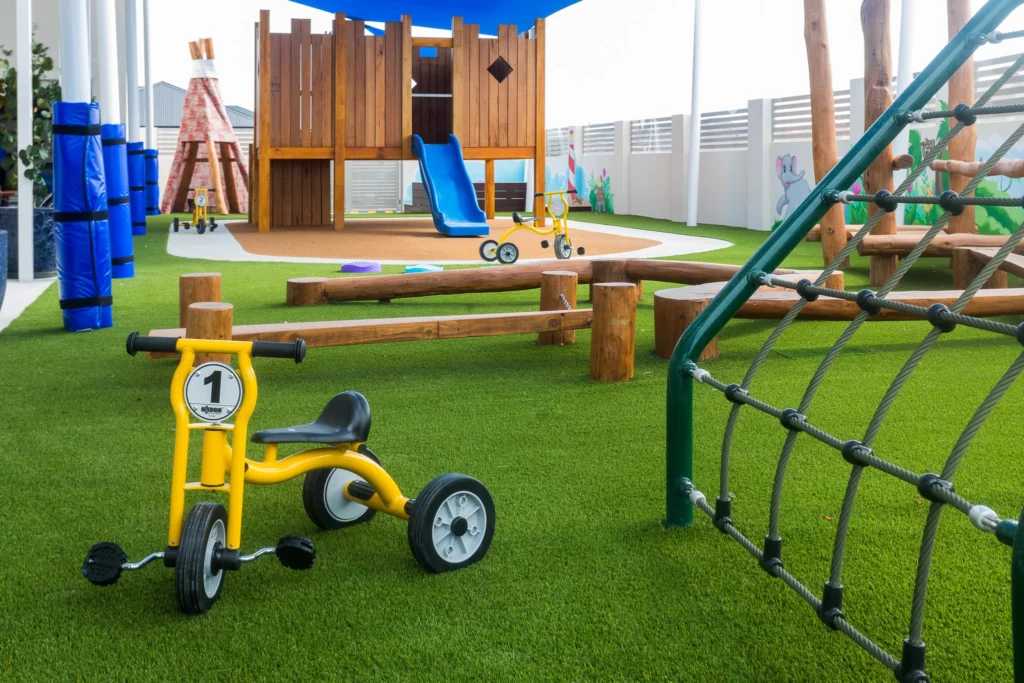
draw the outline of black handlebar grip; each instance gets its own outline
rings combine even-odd
[[[565,190],[564,192],[567,194],[578,194],[577,190]],[[541,192],[537,193],[535,193],[534,196],[536,198],[545,196],[545,193]]]
[[[177,353],[176,345],[179,337],[147,336],[140,335],[138,331],[133,331],[128,336],[126,342],[126,350],[129,355],[134,356],[140,351],[166,353]]]
[[[300,338],[295,340],[295,342],[278,342],[256,341],[252,343],[251,355],[254,357],[270,357],[277,358],[294,359],[296,364],[301,363],[304,359],[306,355],[306,344],[304,340]]]

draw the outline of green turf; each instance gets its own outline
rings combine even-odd
[[[165,544],[173,422],[167,394],[174,363],[127,357],[123,341],[129,330],[171,326],[176,320],[178,274],[219,269],[237,323],[535,310],[537,291],[291,309],[282,305],[287,277],[332,274],[331,265],[223,263],[172,258],[165,253],[167,218],[153,218],[148,236],[135,239],[138,276],[114,283],[115,329],[75,334],[62,332],[54,286],[0,337],[0,451],[5,469],[0,490],[0,680],[282,679],[489,681],[495,680],[892,681],[891,674],[846,639],[824,627],[799,597],[761,571],[741,547],[715,530],[704,516],[688,530],[663,529],[665,360],[653,356],[652,282],[638,311],[636,378],[626,384],[600,385],[588,380],[589,331],[568,348],[537,347],[529,336],[313,349],[304,364],[257,358],[261,394],[253,429],[308,422],[334,393],[353,388],[366,394],[375,412],[370,444],[406,493],[414,494],[436,475],[453,470],[476,476],[489,486],[497,503],[497,534],[487,559],[468,570],[440,576],[424,574],[409,554],[404,522],[380,515],[368,525],[331,533],[319,532],[303,513],[300,481],[248,490],[243,545],[249,551],[292,532],[312,536],[320,554],[315,569],[297,574],[264,560],[227,577],[222,599],[209,615],[185,618],[176,611],[171,571],[156,564],[104,590],[89,585],[78,572],[86,549],[97,540],[116,540],[136,559]],[[936,547],[924,632],[934,681],[991,681],[1011,678],[1009,551],[954,512],[945,512]],[[926,507],[906,484],[870,470],[864,477],[845,564],[846,614],[853,624],[897,655],[908,625],[912,582]],[[919,472],[938,469],[969,414],[1020,349],[1017,343],[958,328],[931,353],[895,405],[877,443],[877,453]],[[825,578],[848,466],[836,454],[803,438],[794,456],[782,503],[785,566],[818,593]],[[828,377],[811,412],[813,420],[847,438],[859,438],[887,383],[926,331],[925,322],[865,325]],[[1011,517],[1020,509],[1020,387],[1008,393],[971,450],[956,480],[959,493]],[[776,421],[748,412],[740,420],[731,479],[736,524],[756,541],[766,533],[769,488],[784,433]],[[842,323],[796,323],[752,389],[778,405],[793,405]],[[704,386],[696,389],[697,485],[711,496],[717,487],[720,435],[729,404]],[[765,234],[712,226],[690,229],[661,220],[574,214],[573,218],[723,238],[736,246],[694,258],[740,264]],[[774,323],[737,320],[721,334],[722,359],[707,365],[720,378],[738,380]],[[950,274],[945,260],[932,260],[912,270],[907,287],[949,288]],[[820,244],[803,244],[787,264],[818,267]],[[854,289],[866,283],[865,261],[855,258],[847,282]]]

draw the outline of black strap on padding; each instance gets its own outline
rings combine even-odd
[[[125,265],[134,262],[134,256],[129,256],[125,257],[115,257],[111,258],[111,265]]]
[[[102,146],[108,147],[124,145],[128,142],[125,138],[110,138],[102,140]]]
[[[142,155],[144,154],[144,150],[129,150],[126,154],[130,156],[137,155]]]
[[[99,221],[108,220],[110,213],[106,210],[101,211],[83,212],[54,212],[53,216],[55,222],[69,223],[70,222],[78,222]]]
[[[60,301],[60,308],[63,310],[68,310],[93,307],[100,306],[98,307],[112,306],[112,296],[99,296],[74,299],[65,299]]]
[[[146,207],[145,211],[158,211],[159,209],[159,207]]]
[[[130,203],[130,196],[125,196],[123,197],[116,197],[108,198],[108,206],[112,206],[125,205]]]
[[[147,225],[145,221],[141,222],[132,222],[132,226],[135,227],[144,227]]]
[[[159,181],[151,181],[147,180],[146,183],[146,185],[159,185]]]
[[[145,187],[144,185],[142,186],[129,186],[129,188],[130,192],[143,191],[145,191]]]
[[[52,134],[84,136],[96,136],[100,135],[101,129],[101,125],[91,125],[83,126],[63,124],[54,124],[52,127]]]

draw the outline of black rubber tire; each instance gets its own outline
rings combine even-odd
[[[497,255],[497,261],[503,264],[511,264],[517,262],[519,255],[519,250],[512,242],[506,242],[498,246]]]
[[[196,230],[198,234],[204,234],[206,230],[206,226],[205,219],[199,219]]]
[[[555,236],[554,241],[553,248],[556,258],[562,260],[571,258],[572,253],[571,245],[568,244],[565,236],[560,234]]]
[[[584,247],[578,247],[577,250],[577,254],[581,256],[585,254],[585,250]]]
[[[173,231],[177,233],[178,231],[179,233],[179,221],[178,217],[174,217],[173,220]]]
[[[309,471],[304,478],[302,498],[305,511],[312,522],[322,529],[330,531],[368,522],[375,516],[376,511],[371,508],[366,508],[362,514],[351,520],[341,520],[331,514],[326,502],[326,487],[333,473],[337,471],[348,471],[338,468],[329,468]],[[379,460],[375,454],[367,448],[362,447],[360,453],[380,464]]]
[[[487,262],[492,262],[496,260],[496,252],[498,244],[495,240],[488,239],[482,242],[478,250],[481,258]],[[493,247],[493,253],[490,251]]]
[[[541,248],[545,249],[549,247],[551,243],[547,240],[542,240],[540,244]]]
[[[205,585],[206,553],[211,534],[218,522],[222,524],[226,533],[227,521],[227,513],[222,505],[209,502],[200,502],[193,506],[186,519],[183,529],[175,570],[175,587],[178,604],[181,611],[187,614],[201,614],[207,612],[217,601],[223,588],[226,570],[219,570],[221,577],[213,595],[208,594]],[[217,542],[215,549],[222,546]]]
[[[408,538],[411,551],[418,563],[426,570],[435,573],[441,573],[460,569],[480,561],[486,554],[493,539],[495,524],[495,512],[493,500],[486,486],[474,478],[465,475],[448,473],[438,476],[426,485],[413,504],[408,525]],[[470,492],[483,502],[486,519],[484,536],[479,547],[470,557],[461,562],[453,563],[440,556],[434,546],[432,536],[435,516],[445,500],[462,491]]]

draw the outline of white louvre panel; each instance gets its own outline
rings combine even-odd
[[[701,117],[701,132],[700,149],[710,151],[745,150],[748,145],[748,115],[747,108],[733,111],[723,111],[703,113]]]
[[[1004,56],[987,60],[976,60],[974,64],[975,70],[975,82],[976,98],[984,94],[993,83],[1000,78],[1020,55],[1016,54]],[[992,106],[1019,103],[1024,97],[1024,69],[1017,71],[1007,82],[986,104]],[[948,102],[949,109],[954,108],[959,102]]]
[[[347,164],[347,181],[351,186],[350,205],[346,207],[346,211],[399,211],[400,195],[400,161],[352,161]]]
[[[564,157],[568,155],[569,145],[569,127],[550,129],[546,130],[546,141],[545,156],[550,157]]]
[[[631,122],[630,132],[631,154],[667,154],[672,152],[672,117],[662,117],[664,118],[646,119]]]
[[[583,155],[609,155],[614,154],[615,127],[615,123],[604,123],[600,124],[585,125],[583,128]]]
[[[792,97],[780,98],[772,100],[772,141],[797,140],[809,140],[811,136],[811,109],[810,94]],[[833,92],[835,112],[836,139],[850,138],[850,90]]]

